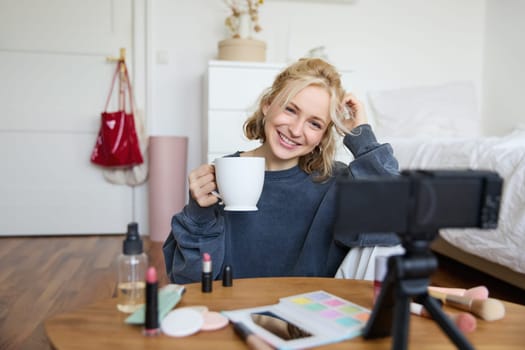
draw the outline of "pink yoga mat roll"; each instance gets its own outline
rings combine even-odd
[[[187,147],[188,141],[187,137],[167,136],[150,136],[149,145],[149,191],[148,195],[149,217],[149,233],[151,241],[162,242],[167,238],[171,228],[171,219],[173,215],[182,210],[185,204],[186,199],[187,167]]]

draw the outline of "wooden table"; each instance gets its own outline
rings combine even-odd
[[[116,299],[108,299],[78,310],[53,317],[45,322],[46,332],[53,345],[58,349],[186,349],[244,349],[248,348],[234,332],[231,326],[216,331],[202,332],[183,338],[174,338],[163,335],[156,337],[143,337],[141,327],[126,325],[123,321],[126,316],[116,310]],[[178,306],[205,305],[211,310],[217,311],[268,305],[277,303],[279,298],[318,290],[323,290],[368,308],[372,308],[372,282],[326,278],[258,278],[256,279],[236,279],[232,287],[223,287],[218,281],[214,282],[212,293],[201,293],[199,283],[186,285],[187,291]],[[523,349],[525,345],[525,306],[506,302],[506,315],[504,319],[492,322],[478,320],[477,331],[467,334],[468,339],[476,349]],[[412,315],[410,324],[409,349],[456,349],[453,344],[434,321]],[[375,340],[364,340],[361,336],[350,340],[321,347],[323,349],[391,349],[391,337]]]

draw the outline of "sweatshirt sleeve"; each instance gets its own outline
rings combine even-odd
[[[347,148],[351,151],[354,156],[354,160],[350,163],[349,168],[350,172],[354,178],[366,178],[367,176],[386,175],[399,175],[399,166],[397,160],[395,159],[391,145],[387,143],[383,144],[378,143],[370,125],[365,124],[357,127],[350,133],[345,135],[343,142]]]
[[[224,236],[224,220],[222,216],[218,214],[219,209],[218,205],[205,208],[200,207],[191,197],[188,203],[181,212],[173,216],[171,224],[171,231],[163,246],[163,250],[167,273],[172,283],[180,283],[180,284],[196,282],[200,280],[202,271],[202,253],[209,253],[212,259],[213,266],[221,266],[223,262],[225,249]],[[215,279],[219,272],[216,267],[213,272]]]

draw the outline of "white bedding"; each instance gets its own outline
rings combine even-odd
[[[442,229],[439,234],[450,243],[468,252],[505,266],[520,273],[525,273],[525,129],[520,129],[504,137],[452,138],[382,138],[382,141],[390,142],[402,169],[479,169],[496,171],[504,180],[503,194],[498,228],[494,230],[466,229]]]

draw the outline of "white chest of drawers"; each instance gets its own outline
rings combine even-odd
[[[258,99],[264,89],[270,87],[276,75],[284,68],[284,64],[252,63],[225,61],[210,61],[208,67],[205,79],[205,109],[204,132],[203,138],[204,144],[205,159],[209,162],[216,158],[239,151],[246,151],[254,148],[258,145],[257,141],[248,141],[243,133],[243,123],[254,109]]]
[[[253,149],[258,145],[258,141],[248,141],[243,133],[243,125],[246,119],[255,108],[259,98],[263,91],[271,86],[277,74],[285,68],[286,64],[268,63],[261,63],[222,61],[209,61],[204,83],[205,87],[204,128],[203,141],[204,159],[209,162],[219,157],[239,151],[245,151]],[[348,157],[347,152],[340,148],[337,159],[344,160]],[[341,73],[343,82],[348,79],[349,72],[345,71]]]

